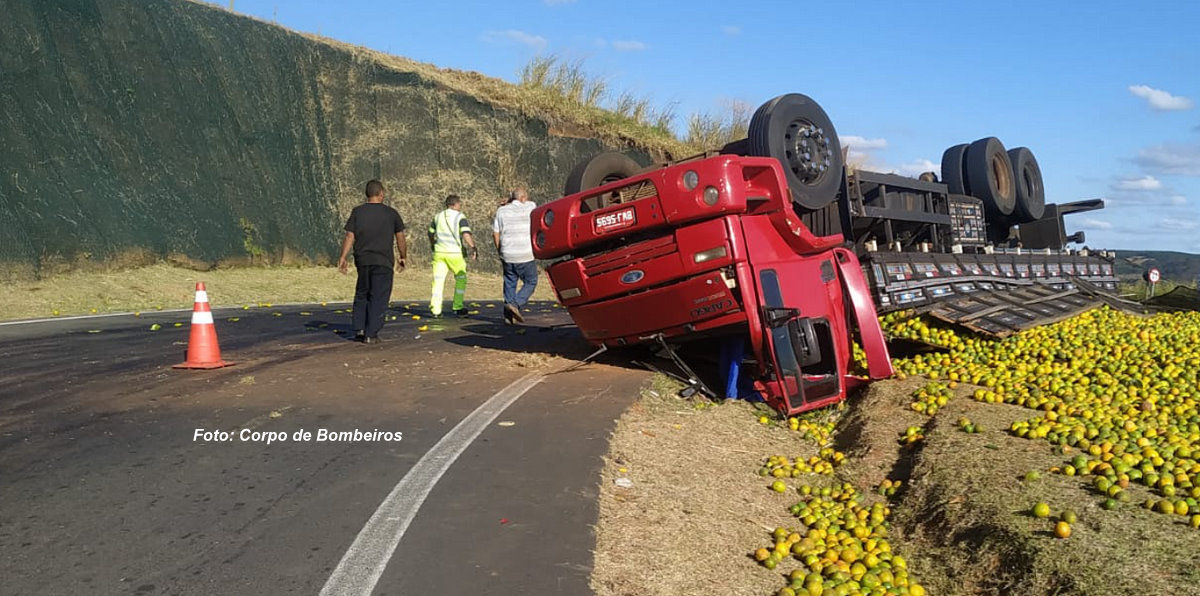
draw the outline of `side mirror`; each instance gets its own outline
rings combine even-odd
[[[806,317],[794,319],[788,323],[793,349],[799,364],[802,368],[814,365],[821,361],[822,356],[815,329],[811,319]]]

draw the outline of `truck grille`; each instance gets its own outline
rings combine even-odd
[[[638,182],[586,198],[580,203],[580,213],[587,213],[615,205],[627,203],[655,196],[659,193],[651,180],[643,180]]]
[[[585,276],[593,277],[651,259],[671,254],[677,252],[677,247],[673,236],[670,235],[649,240],[630,246],[584,259],[582,263]]]

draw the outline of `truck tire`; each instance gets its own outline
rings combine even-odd
[[[966,189],[963,162],[968,144],[959,144],[946,149],[943,154],[941,166],[941,179],[948,187],[950,194],[967,194]]]
[[[837,134],[827,114],[814,100],[802,94],[793,93],[779,96],[765,103],[754,113],[749,126],[749,155],[777,158],[782,165],[794,203],[805,209],[814,210],[823,208],[834,200],[841,186],[844,162]]]
[[[1044,213],[1045,207],[1045,193],[1042,175],[1038,164],[1031,150],[1025,147],[1020,147],[1007,151],[1013,170],[1013,176],[1016,193],[1016,202],[1015,211],[1018,223],[1028,223],[1040,219]]]
[[[638,163],[623,154],[615,152],[606,152],[594,156],[580,163],[572,170],[567,179],[564,189],[564,196],[573,194],[632,176],[639,172],[643,168]]]
[[[1013,179],[1013,168],[1003,144],[996,137],[986,137],[971,143],[967,149],[964,158],[967,194],[974,196],[982,200],[986,211],[995,223],[1003,223],[1008,221],[1016,206],[1016,191]]]

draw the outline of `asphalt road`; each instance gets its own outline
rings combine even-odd
[[[431,447],[502,388],[528,374],[554,371],[590,352],[562,310],[539,304],[523,334],[501,324],[499,305],[484,302],[469,319],[415,320],[398,304],[380,347],[347,341],[349,316],[338,305],[215,311],[223,356],[237,365],[214,371],[172,371],[186,347],[189,313],[166,313],[0,326],[0,553],[0,594],[318,594],[381,503]],[[547,376],[488,424],[436,482],[394,550],[372,594],[587,594],[600,465],[615,418],[633,399],[647,375],[613,360]],[[319,430],[400,432],[402,441],[295,441],[294,432]],[[288,440],[271,444],[239,436],[240,431],[287,433]],[[229,441],[196,440],[196,429],[234,432]]]

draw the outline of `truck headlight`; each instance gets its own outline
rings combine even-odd
[[[699,183],[699,177],[697,172],[693,170],[688,170],[683,174],[682,179],[683,184],[686,190],[690,191],[695,189]]]
[[[535,241],[536,245],[540,248],[544,247],[546,239],[544,231],[538,231],[535,237]]]
[[[581,290],[578,288],[568,288],[559,292],[560,300],[567,300],[579,297],[581,294]]]
[[[707,186],[703,192],[703,200],[706,205],[711,206],[716,205],[719,199],[719,192],[717,188],[712,186]]]
[[[554,211],[549,209],[544,212],[542,219],[543,224],[548,228],[552,226],[555,218]]]

